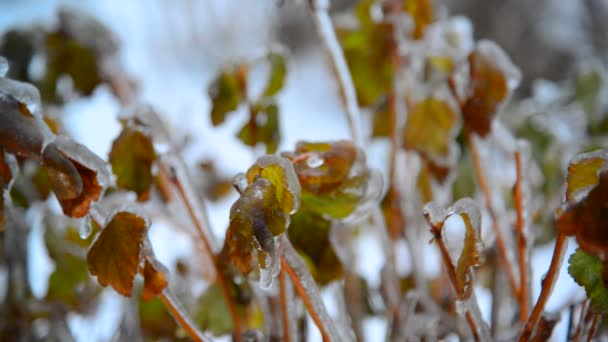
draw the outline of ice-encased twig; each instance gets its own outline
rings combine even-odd
[[[185,314],[184,310],[181,306],[169,291],[166,288],[160,295],[161,299],[171,314],[179,324],[194,341],[201,342],[209,342],[213,340],[201,332],[191,320],[187,314]]]
[[[338,327],[335,321],[329,315],[320,295],[319,290],[304,261],[297,253],[287,238],[283,235],[281,243],[284,247],[282,259],[282,267],[290,277],[294,284],[296,291],[304,302],[313,320],[319,329],[324,341],[351,341],[353,337],[346,333],[347,329]]]
[[[354,84],[350,73],[342,50],[339,43],[330,17],[328,13],[329,4],[329,0],[309,0],[309,7],[316,29],[323,44],[323,47],[329,58],[337,79],[340,92],[346,112],[347,118],[352,139],[360,147],[363,143],[360,121],[360,113]]]
[[[294,292],[293,285],[285,271],[281,271],[279,275],[279,294],[281,307],[281,311],[283,323],[283,339],[287,342],[294,342],[298,341],[297,327],[295,302],[294,301]]]

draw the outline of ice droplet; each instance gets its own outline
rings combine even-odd
[[[248,182],[245,174],[243,173],[238,173],[233,179],[233,185],[237,190],[238,192],[242,194],[248,186]]]
[[[274,278],[277,277],[280,272],[280,255],[279,251],[280,249],[278,237],[274,238],[275,247],[271,253],[265,253],[265,260],[266,268],[260,267],[260,275],[259,282],[261,288],[266,289],[271,288]]]
[[[86,239],[90,236],[92,231],[92,227],[90,215],[86,215],[85,217],[81,219],[78,225],[78,229],[79,235],[82,240]]]
[[[4,77],[7,73],[9,69],[9,65],[8,62],[6,58],[2,56],[0,56],[0,77]]]
[[[315,168],[319,167],[324,164],[324,159],[320,157],[320,155],[316,153],[312,153],[307,159],[306,162],[307,166],[311,168]]]

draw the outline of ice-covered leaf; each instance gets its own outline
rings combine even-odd
[[[128,126],[123,129],[121,133],[114,141],[109,156],[109,160],[116,178],[117,185],[122,188],[136,192],[140,201],[147,200],[153,180],[152,171],[152,164],[156,157],[154,146],[150,138],[140,130]]]
[[[442,159],[449,156],[449,149],[452,144],[455,137],[458,120],[458,115],[447,101],[442,100],[432,97],[428,98],[414,104],[408,113],[406,125],[403,132],[405,148],[413,149],[418,151],[429,157],[436,159]]]
[[[27,157],[35,157],[39,155],[43,146],[44,138],[36,119],[25,104],[21,102],[4,88],[0,88],[0,144],[6,152],[17,155]]]
[[[586,252],[591,254],[598,255],[602,258],[608,257],[608,231],[606,228],[606,222],[608,222],[608,208],[605,203],[608,203],[608,169],[604,168],[597,171],[598,175],[598,183],[582,198],[576,202],[567,202],[563,207],[558,210],[557,215],[556,224],[559,231],[567,235],[575,235],[577,241],[582,249]]]
[[[99,235],[95,240],[87,254],[87,262],[90,272],[97,277],[98,282],[103,286],[110,285],[119,293],[125,296],[131,296],[134,278],[137,272],[140,263],[142,246],[147,230],[147,223],[143,218],[133,213],[122,211],[115,214],[106,225]]]
[[[276,95],[283,87],[286,75],[287,70],[287,66],[285,56],[280,53],[273,52],[269,54],[267,58],[270,63],[270,73],[267,85],[263,93],[263,97],[270,97]]]
[[[160,294],[166,288],[168,284],[167,275],[168,271],[159,261],[154,258],[146,258],[144,265],[143,273],[144,281],[144,287],[142,296],[144,300],[148,300]]]
[[[289,221],[289,215],[284,212],[277,198],[274,185],[268,180],[258,175],[233,205],[230,212],[230,222],[220,259],[228,263],[232,263],[244,273],[250,273],[252,264],[252,250],[258,246],[264,252],[270,255],[274,255],[275,245],[274,236],[284,233]]]
[[[292,214],[298,209],[301,190],[299,182],[292,163],[288,159],[276,156],[268,155],[258,158],[256,162],[247,172],[246,176],[249,183],[253,183],[258,175],[268,180],[274,187],[276,194],[276,198],[285,214]]]
[[[483,137],[490,132],[493,119],[511,91],[516,87],[521,77],[518,70],[514,67],[509,59],[502,49],[495,44],[487,41],[480,41],[468,58],[469,66],[469,81],[466,98],[463,102],[462,111],[465,123],[471,130]]]
[[[604,150],[599,150],[594,152],[584,153],[579,155],[569,162],[568,169],[567,180],[566,199],[569,201],[573,201],[591,187],[595,186],[599,181],[598,170],[608,162],[608,151]]]
[[[568,272],[577,284],[584,287],[588,297],[591,301],[594,310],[598,313],[604,314],[608,312],[608,289],[606,286],[606,275],[605,264],[601,261],[599,257],[587,253],[581,249],[577,249],[577,251],[570,256],[569,263]]]
[[[307,261],[311,274],[317,283],[324,285],[341,277],[343,273],[343,267],[338,258],[329,239],[329,235],[331,226],[331,222],[315,212],[310,210],[302,209],[292,216],[292,220],[288,233],[289,240],[298,252],[304,256],[304,260]]]
[[[58,140],[48,144],[45,148],[42,154],[42,163],[48,177],[51,187],[62,207],[64,214],[73,217],[82,217],[88,212],[91,202],[98,200],[107,176],[105,166],[96,169],[97,164],[104,162],[83,146],[68,140]],[[92,162],[87,165],[84,164],[87,160]],[[78,159],[74,159],[74,155],[78,155]]]
[[[280,142],[279,109],[277,105],[273,102],[257,102],[249,106],[250,115],[249,119],[236,135],[246,145],[254,147],[259,143],[263,143],[266,147],[266,153],[270,154],[275,152]]]
[[[431,0],[403,0],[403,10],[411,16],[413,20],[414,24],[414,29],[412,34],[415,39],[419,39],[423,36],[425,28],[433,21],[434,17],[434,12],[433,5]]]
[[[222,70],[216,79],[211,84],[208,89],[208,94],[212,102],[211,117],[211,121],[214,127],[220,124],[225,120],[226,115],[230,112],[236,110],[240,103],[246,99],[245,88],[244,66],[240,68],[229,68]]]
[[[427,203],[424,208],[424,214],[433,234],[441,237],[444,233],[444,224],[447,219],[454,215],[459,215],[462,219],[465,229],[465,233],[463,245],[459,258],[455,266],[455,275],[454,284],[456,291],[463,300],[469,298],[472,290],[471,284],[472,280],[472,268],[480,266],[481,244],[481,215],[480,210],[476,203],[470,198],[463,198],[458,201],[452,206],[446,210],[433,202]]]

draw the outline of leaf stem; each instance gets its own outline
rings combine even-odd
[[[176,300],[170,293],[168,290],[164,290],[159,296],[171,314],[181,327],[183,328],[193,341],[200,342],[210,342],[211,340],[203,335],[184,312]]]
[[[320,332],[324,342],[337,341],[345,341],[339,336],[338,331],[328,313],[323,302],[322,302],[318,288],[305,263],[295,250],[287,238],[283,237],[281,242],[284,247],[283,257],[281,255],[281,267],[290,277],[298,294],[303,301],[310,315]]]
[[[173,182],[197,230],[201,242],[203,243],[204,249],[212,260],[215,260],[216,250],[214,240],[209,240],[213,238],[206,213],[199,202],[192,197],[190,193],[185,190],[183,182],[186,182],[186,186],[191,189],[190,183],[186,175],[180,177],[173,175],[169,172],[170,168],[161,159],[158,164],[159,172],[165,175],[159,178],[165,177]],[[234,329],[235,340],[239,342],[242,340],[242,331],[240,319],[234,302],[230,293],[227,280],[222,270],[218,267],[217,262],[212,262],[215,268],[217,281],[221,288],[225,301],[227,304],[233,323]]]
[[[505,268],[508,280],[515,297],[519,298],[519,291],[516,280],[515,273],[509,260],[506,246],[502,230],[500,228],[497,215],[492,204],[491,194],[482,168],[479,153],[472,134],[469,129],[465,128],[465,134],[471,153],[473,164],[478,182],[484,196],[485,204],[492,221],[492,226],[496,236],[496,241],[500,257]]]
[[[514,199],[517,216],[516,226],[519,264],[520,278],[519,294],[520,312],[520,321],[523,322],[528,318],[529,305],[528,298],[529,294],[528,283],[528,275],[526,262],[527,244],[524,228],[523,187],[523,177],[521,156],[521,152],[519,149],[515,152],[516,174],[516,181],[514,191]]]
[[[339,43],[330,17],[328,13],[329,0],[308,0],[309,9],[317,31],[322,42],[323,47],[332,64],[332,68],[336,76],[342,100],[344,105],[352,139],[358,145],[362,145],[363,141],[361,133],[360,120],[360,115],[356,93],[352,77],[350,73],[342,50]]]
[[[288,303],[289,297],[287,293],[287,285],[286,272],[283,268],[279,274],[279,295],[283,325],[283,338],[285,342],[296,342],[291,340],[291,335],[292,333],[290,324],[291,320]]]
[[[542,286],[540,295],[526,324],[519,339],[520,342],[524,341],[528,341],[539,320],[546,303],[548,300],[553,289],[553,286],[559,274],[559,268],[561,264],[564,250],[567,244],[566,234],[558,233],[551,262],[549,268],[549,269],[542,282]]]

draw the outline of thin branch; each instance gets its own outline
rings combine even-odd
[[[528,295],[528,276],[526,260],[527,250],[527,243],[524,230],[523,185],[522,163],[520,150],[519,149],[515,152],[516,174],[516,181],[514,191],[514,199],[517,216],[516,226],[519,264],[520,278],[519,294],[520,312],[520,321],[525,322],[528,317]]]
[[[592,324],[590,328],[589,334],[587,338],[587,342],[590,342],[595,334],[597,328],[601,319],[601,315],[597,314],[594,314],[594,316]]]
[[[195,325],[185,313],[176,300],[170,293],[167,289],[159,295],[166,307],[174,318],[178,323],[190,337],[193,341],[200,342],[209,342],[212,340],[209,338],[204,336],[198,329]]]
[[[328,13],[329,4],[329,0],[309,0],[309,10],[322,43],[325,51],[330,60],[337,79],[343,104],[345,108],[351,136],[356,145],[363,145],[362,133],[360,123],[360,113],[354,84],[350,73],[342,50],[339,43],[330,17]]]
[[[283,340],[286,342],[297,342],[292,337],[296,332],[291,330],[296,326],[292,326],[293,316],[292,318],[293,313],[290,309],[289,301],[293,300],[292,299],[289,293],[288,284],[287,285],[288,280],[286,274],[286,272],[283,268],[279,274],[279,295],[281,307],[281,313],[283,324]]]
[[[284,252],[281,258],[281,267],[290,277],[298,294],[303,301],[311,317],[320,331],[324,342],[335,341],[346,341],[340,335],[334,322],[328,314],[324,304],[321,299],[318,288],[305,263],[295,250],[287,238],[283,236],[281,242],[284,247]]]
[[[587,308],[588,300],[586,300],[581,303],[581,307],[579,317],[579,319],[577,323],[577,327],[574,334],[573,339],[574,341],[578,341],[581,333],[582,328],[584,324],[585,313],[587,312]]]
[[[500,257],[505,268],[508,280],[515,297],[519,297],[519,291],[516,280],[515,273],[509,260],[506,246],[502,230],[500,228],[497,215],[492,204],[491,194],[484,174],[478,150],[474,141],[473,142],[474,135],[467,129],[465,129],[465,133],[471,154],[476,175],[479,185],[482,190],[484,196],[485,204],[492,221],[492,226],[496,236],[496,241]]]
[[[201,203],[190,192],[185,189],[185,186],[192,190],[191,183],[185,174],[180,177],[176,174],[179,171],[185,172],[185,170],[172,170],[175,172],[170,172],[170,167],[161,159],[158,164],[160,173],[164,175],[158,179],[169,179],[175,186],[197,230],[201,242],[203,243],[204,249],[212,260],[215,260],[216,250],[216,243],[211,232],[209,221]],[[222,290],[222,293],[226,302],[233,322],[234,330],[235,340],[240,342],[242,338],[242,331],[240,318],[236,309],[236,305],[233,300],[228,286],[228,282],[223,272],[218,266],[216,262],[213,262],[216,273],[216,278]]]
[[[535,328],[553,289],[553,286],[559,274],[559,270],[567,243],[566,234],[558,233],[550,266],[542,282],[542,286],[540,295],[526,324],[519,339],[520,342],[529,340],[531,335]]]

